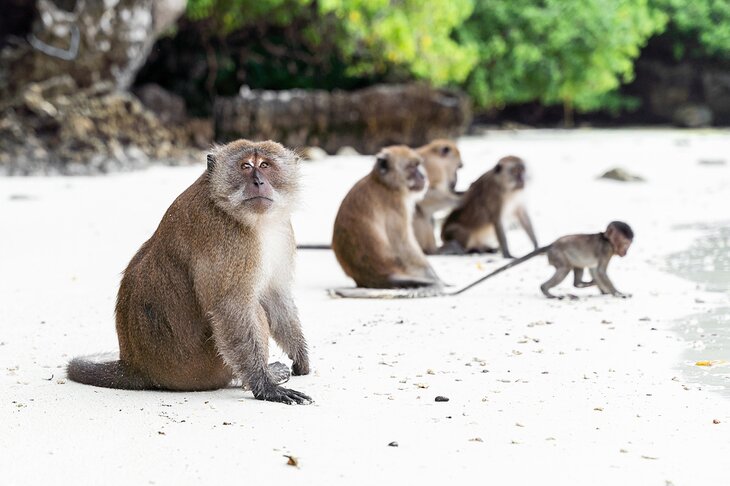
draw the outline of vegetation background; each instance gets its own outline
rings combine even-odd
[[[544,107],[559,106],[571,124],[573,110],[581,113],[603,111],[613,114],[640,109],[640,100],[622,88],[634,80],[636,62],[641,56],[660,57],[667,63],[697,62],[717,64],[730,63],[730,3],[725,0],[455,0],[444,1],[386,0],[189,0],[184,19],[166,41],[162,54],[184,50],[207,56],[209,70],[200,73],[193,86],[152,63],[140,78],[154,80],[190,98],[196,111],[205,112],[215,94],[233,94],[242,83],[254,88],[279,89],[299,88],[350,89],[384,81],[424,80],[436,86],[449,86],[466,90],[479,112],[496,112],[515,105],[534,104]],[[176,56],[166,66],[173,74],[186,67],[186,61]]]

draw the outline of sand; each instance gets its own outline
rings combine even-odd
[[[117,350],[112,311],[121,272],[143,241],[150,236],[170,202],[199,175],[203,167],[159,168],[101,178],[0,178],[0,484],[258,484],[451,484],[730,485],[730,398],[724,390],[689,381],[682,353],[690,345],[674,330],[682,318],[728,304],[728,294],[709,292],[666,271],[665,255],[684,249],[701,234],[689,225],[728,223],[730,162],[706,164],[730,159],[730,133],[659,130],[493,132],[459,141],[465,164],[459,184],[463,189],[501,156],[512,153],[526,158],[530,172],[528,203],[541,244],[568,233],[600,231],[613,218],[629,221],[638,236],[627,257],[613,261],[608,271],[619,290],[633,294],[629,300],[598,296],[596,289],[577,289],[578,301],[545,300],[537,287],[552,274],[544,258],[537,258],[457,298],[404,301],[331,300],[324,289],[350,284],[329,251],[300,251],[295,292],[312,355],[312,375],[293,378],[287,385],[310,394],[317,401],[308,407],[256,402],[250,393],[236,388],[204,393],[133,392],[99,389],[66,381],[63,366],[74,355]],[[327,243],[338,204],[353,182],[370,169],[370,157],[335,157],[303,165],[305,190],[293,223],[300,243]],[[499,257],[432,258],[436,270],[451,284],[460,285],[505,262]],[[642,184],[597,180],[596,176],[617,165],[647,179]],[[507,235],[516,255],[530,250],[528,238],[516,228]],[[289,362],[276,347],[270,359]],[[567,280],[556,292],[572,292]]]

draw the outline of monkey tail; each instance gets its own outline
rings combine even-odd
[[[317,250],[328,250],[332,249],[331,245],[327,244],[300,244],[302,245],[297,245],[296,249]]]
[[[447,295],[440,286],[429,286],[428,287],[412,288],[387,289],[365,288],[337,288],[328,290],[328,294],[332,297],[366,299],[403,299],[416,298],[437,297]]]
[[[104,358],[111,358],[107,355],[94,355],[83,357],[77,357],[71,360],[67,367],[67,377],[73,381],[84,384],[106,388],[133,390],[144,390],[157,388],[145,377],[118,359],[100,360]]]
[[[448,294],[450,296],[458,295],[492,277],[524,262],[532,258],[548,251],[552,245],[548,245],[537,249],[505,265],[482,277],[456,291]]]

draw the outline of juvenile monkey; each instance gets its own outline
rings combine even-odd
[[[376,156],[376,161],[371,172],[355,184],[343,200],[335,219],[332,246],[335,256],[346,274],[354,280],[358,287],[373,288],[404,288],[441,286],[441,282],[416,241],[412,225],[412,216],[416,202],[423,197],[428,181],[421,168],[422,158],[417,152],[405,146],[392,146],[382,149]]]
[[[633,241],[634,235],[633,231],[628,224],[618,221],[612,221],[604,232],[595,234],[582,234],[565,236],[558,239],[550,245],[540,248],[520,258],[515,260],[460,290],[461,292],[495,275],[524,262],[538,255],[546,253],[550,264],[555,267],[555,274],[539,288],[547,298],[557,298],[548,291],[562,282],[572,270],[574,274],[574,287],[579,288],[584,288],[596,285],[602,294],[610,294],[617,297],[626,298],[630,296],[619,292],[608,277],[606,272],[608,264],[612,256],[617,255],[624,257]],[[582,281],[583,271],[588,268],[593,280],[586,282]]]
[[[416,239],[425,254],[435,254],[438,248],[436,243],[434,214],[440,211],[454,209],[462,199],[455,191],[457,180],[457,172],[463,165],[459,151],[454,142],[446,139],[437,139],[415,150],[423,157],[423,164],[429,179],[428,189],[423,199],[417,203],[413,223]]]
[[[512,258],[507,243],[504,220],[514,215],[528,235],[535,248],[537,248],[537,242],[531,222],[521,197],[525,184],[525,164],[519,157],[508,156],[499,160],[495,167],[476,180],[465,193],[460,204],[447,218],[442,229],[442,238],[444,245],[440,251],[445,254],[480,253],[495,251],[490,246],[490,241],[495,232],[502,254],[506,258]]]
[[[96,361],[81,357],[73,359],[68,366],[68,377],[75,381],[96,386],[123,389],[210,390],[225,387],[236,377],[248,385],[257,399],[287,403],[304,403],[312,401],[307,395],[275,384],[280,369],[267,367],[269,336],[273,337],[293,361],[292,373],[299,376],[310,373],[307,347],[291,292],[295,247],[290,217],[299,187],[298,156],[276,143],[239,140],[213,150],[207,157],[207,170],[171,204],[155,232],[131,260],[121,282],[116,305],[116,325],[120,351],[118,360]]]

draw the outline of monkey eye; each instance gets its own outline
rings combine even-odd
[[[253,167],[252,163],[246,162],[241,165],[241,168],[245,170],[252,169]]]
[[[268,162],[264,161],[265,162],[261,162],[259,166],[261,168],[267,168],[271,165]]]
[[[450,151],[450,147],[446,146],[443,146],[441,150],[443,156],[448,155]]]

